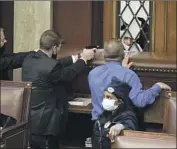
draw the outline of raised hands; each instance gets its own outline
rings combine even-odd
[[[133,64],[133,62],[129,62],[129,55],[127,53],[122,62],[122,66],[125,67],[130,68]]]

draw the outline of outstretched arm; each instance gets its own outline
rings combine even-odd
[[[63,67],[66,67],[73,64],[74,63],[78,60],[78,55],[73,55],[71,56],[70,56],[62,58],[59,59],[60,62]]]
[[[129,94],[129,96],[135,106],[140,107],[144,107],[148,105],[153,103],[154,102],[156,97],[158,96],[161,91],[161,90],[160,86],[156,84],[151,87],[152,88],[147,89],[143,89],[143,87],[141,82],[139,78],[136,74],[137,73],[133,73],[131,77],[128,82],[128,83],[132,88]]]
[[[85,64],[84,60],[81,59],[79,60],[75,63],[69,66],[65,67],[64,68],[60,61],[58,61],[58,62],[51,72],[50,77],[49,77],[54,84],[55,82],[55,84],[61,81],[71,81],[72,79],[86,68],[86,62]]]
[[[33,52],[35,51],[30,51],[32,52],[24,52],[14,53],[13,55],[9,56],[1,56],[0,61],[0,69],[1,71],[5,71],[13,69],[19,68],[21,67],[23,62],[25,58],[29,53]]]

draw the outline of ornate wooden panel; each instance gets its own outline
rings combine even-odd
[[[175,1],[160,1],[156,0],[158,1],[153,1],[153,9],[152,18],[151,41],[152,39],[151,49],[150,49],[153,53],[153,55],[166,59],[167,56],[171,61],[171,59],[176,60],[176,17],[176,10],[177,2]],[[121,10],[117,10],[117,2],[112,0],[113,1],[106,1],[104,4],[104,41],[108,40],[112,38],[116,38],[116,28],[120,28],[120,25],[116,23],[117,14],[118,13],[116,12]],[[128,3],[130,2],[126,1],[124,2]]]

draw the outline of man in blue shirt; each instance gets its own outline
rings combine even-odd
[[[127,83],[132,88],[129,94],[130,99],[131,99],[133,104],[138,107],[144,107],[149,104],[152,104],[161,91],[161,89],[166,89],[170,90],[171,89],[168,85],[161,82],[159,82],[154,85],[150,88],[146,90],[144,90],[139,78],[134,71],[122,66],[122,62],[125,56],[124,52],[124,48],[121,42],[115,40],[111,40],[104,44],[104,57],[106,61],[107,62],[103,65],[99,66],[95,68],[91,71],[90,72],[88,77],[89,85],[91,92],[93,109],[92,110],[92,120],[96,120],[100,114],[102,114],[103,110],[102,106],[103,94],[104,90],[111,81],[112,77],[116,77],[120,80]]]

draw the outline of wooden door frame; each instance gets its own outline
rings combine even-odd
[[[177,2],[173,1],[154,1],[153,10],[153,14],[152,23],[153,21],[152,28],[152,51],[151,53],[145,55],[149,55],[149,59],[159,59],[167,61],[169,60],[174,62],[172,63],[176,63],[176,47],[177,49],[176,42],[176,18],[177,13],[176,12]],[[106,41],[112,38],[115,38],[116,12],[116,2],[115,0],[111,0],[109,1],[105,1],[104,4],[104,25],[103,30],[104,28],[103,36],[104,41]],[[146,54],[141,54],[144,55]]]

